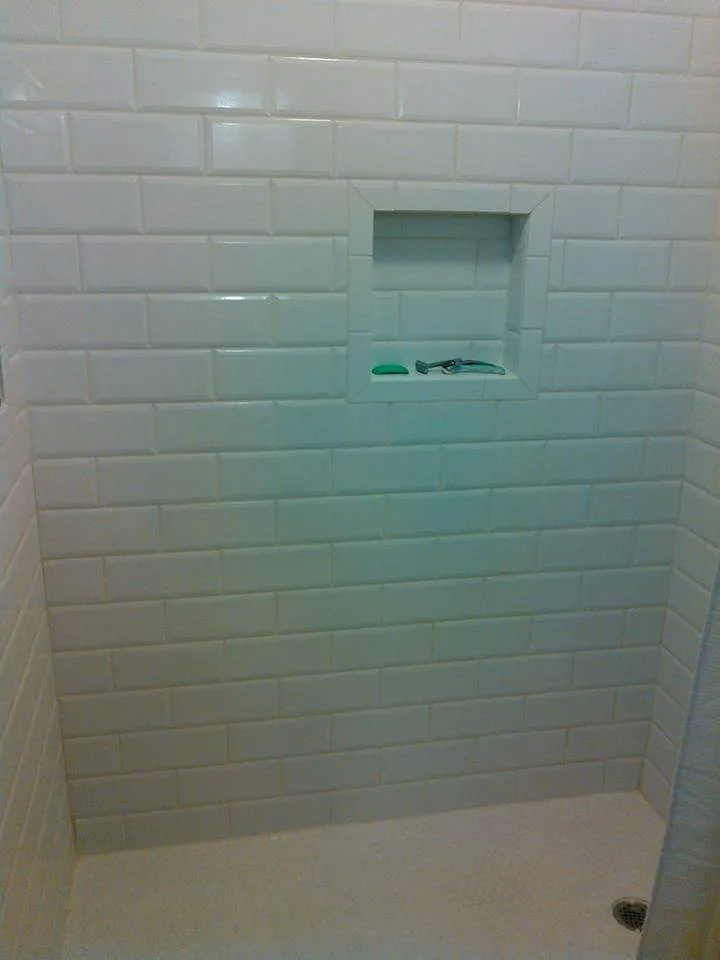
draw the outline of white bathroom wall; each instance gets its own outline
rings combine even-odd
[[[710,292],[698,363],[697,388],[694,394],[667,613],[665,621],[659,672],[646,759],[643,767],[642,784],[645,792],[661,814],[666,812],[685,726],[695,667],[708,614],[710,595],[720,560],[720,295],[720,245],[716,244],[711,265]]]
[[[0,405],[0,956],[5,960],[55,959],[59,954],[72,865],[72,833],[69,819],[63,757],[44,598],[32,475],[28,414],[23,402],[17,307],[12,288],[4,192],[0,182],[0,351],[6,398]]]
[[[8,20],[14,41],[5,58],[2,139],[14,236],[13,256],[27,364],[43,554],[71,794],[81,850],[117,848],[561,794],[636,788],[651,715],[720,175],[719,19],[716,0],[599,0],[595,3],[458,3],[453,0],[92,0],[12,0]],[[385,204],[410,182],[433,210],[472,183],[509,184],[518,196],[540,198],[555,187],[549,306],[544,322],[542,393],[534,400],[467,403],[345,403],[347,186],[351,181]]]

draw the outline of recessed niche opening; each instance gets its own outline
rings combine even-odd
[[[358,191],[351,195],[348,373],[348,400],[357,402],[407,400],[517,399],[537,395],[548,279],[551,233],[552,195],[521,194],[525,201],[511,203],[512,191],[507,189],[507,204],[483,211],[483,190],[478,187],[476,208],[463,197],[463,210],[423,209],[421,196],[416,206],[388,209],[377,208]],[[482,361],[505,370],[466,366],[448,376],[441,368],[417,373],[416,361],[431,363],[457,358]],[[407,374],[379,375],[374,369],[405,367]]]
[[[434,362],[451,358],[475,359],[506,365],[506,336],[512,328],[512,309],[517,306],[511,292],[519,280],[515,254],[527,217],[506,214],[395,212],[375,211],[373,227],[373,364],[401,364],[414,373],[416,360]],[[428,376],[444,377],[442,370],[436,367]]]

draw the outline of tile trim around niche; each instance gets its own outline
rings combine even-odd
[[[350,230],[349,236],[347,400],[359,403],[378,402],[525,399],[538,395],[540,377],[544,320],[546,311],[553,214],[554,192],[553,188],[512,185],[394,183],[375,191],[372,185],[349,185]],[[375,376],[371,372],[375,359],[373,324],[373,263],[374,219],[376,213],[477,214],[502,214],[517,218],[513,262],[513,286],[511,290],[502,361],[507,370],[506,376],[471,373],[452,376],[423,376],[412,373],[407,376]]]

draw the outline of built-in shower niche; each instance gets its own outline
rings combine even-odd
[[[511,203],[511,189],[507,189],[507,209],[481,209],[439,210],[422,208],[422,196],[418,196],[418,208],[379,209],[355,190],[351,196],[349,351],[348,356],[349,400],[366,402],[395,400],[514,399],[537,394],[549,264],[551,196],[544,197],[529,209]],[[465,372],[448,375],[439,370],[423,375],[415,372],[415,360],[433,362],[456,357],[486,361],[506,367],[506,375]],[[406,376],[373,375],[374,366],[399,363],[411,372]],[[479,187],[476,200],[480,206],[485,192]]]

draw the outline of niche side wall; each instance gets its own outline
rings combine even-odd
[[[646,744],[658,665],[716,206],[718,175],[718,20],[715,2],[597,0],[597,5],[370,0],[152,0],[119,4],[108,0],[38,0],[31,18],[17,0],[10,4],[2,142],[7,164],[15,268],[31,410],[42,546],[73,810],[81,850],[100,850],[445,809],[452,806],[637,787]],[[548,295],[532,322],[542,342],[539,395],[521,400],[347,403],[348,194],[355,185],[380,210],[458,211],[479,188],[505,212],[530,209],[550,194]]]
[[[59,957],[73,858],[73,841],[69,817],[63,756],[43,587],[32,474],[28,413],[23,401],[17,306],[12,287],[4,191],[0,181],[0,346],[6,400],[0,406],[0,954],[4,960]]]

